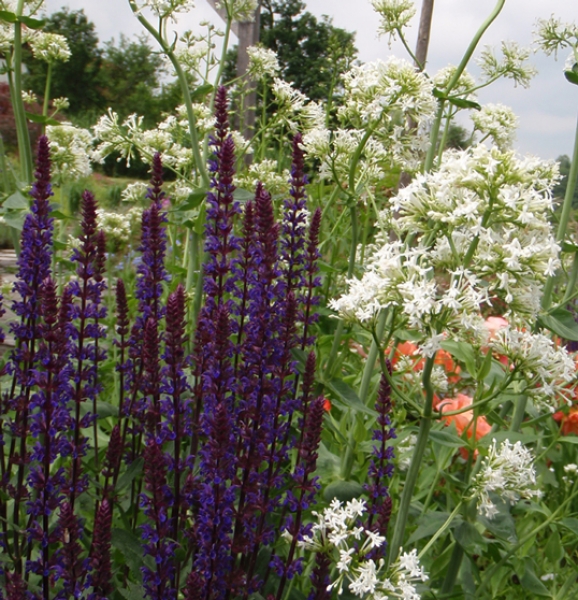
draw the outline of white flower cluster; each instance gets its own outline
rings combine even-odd
[[[66,38],[62,35],[54,33],[50,33],[37,31],[30,37],[29,41],[33,54],[35,58],[50,63],[57,61],[65,62],[69,60],[71,53]]]
[[[124,247],[130,244],[131,239],[137,239],[137,233],[141,223],[143,208],[136,206],[130,209],[127,213],[123,214],[112,212],[108,212],[101,209],[97,209],[97,222],[98,226],[105,234],[108,243],[113,244],[118,247]]]
[[[172,18],[174,14],[181,13],[186,13],[194,8],[194,0],[144,0],[137,4],[138,10],[140,11],[146,8],[152,10],[153,13],[160,18],[165,18],[169,17]]]
[[[362,141],[366,139],[356,168],[355,179],[356,189],[372,187],[380,184],[388,173],[400,169],[410,172],[417,171],[428,145],[427,122],[433,115],[435,104],[431,82],[408,62],[392,58],[385,62],[379,61],[354,67],[343,76],[344,93],[343,103],[338,112],[343,127],[331,132],[325,126],[324,120],[318,119],[319,125],[312,124],[304,136],[304,145],[309,155],[321,160],[320,175],[324,178],[338,178],[345,186],[351,167],[351,158]],[[409,130],[406,125],[409,118],[420,126],[415,130]],[[366,138],[366,133],[369,129],[372,137]]]
[[[287,195],[290,188],[289,179],[290,181],[290,174],[289,170],[285,169],[280,173],[277,161],[269,159],[265,159],[259,162],[252,163],[247,171],[239,175],[237,186],[244,189],[253,190],[258,182],[262,182],[266,190],[273,195]]]
[[[570,406],[572,402],[572,391],[567,388],[568,384],[575,379],[576,369],[574,361],[565,348],[561,346],[557,346],[550,338],[542,334],[505,327],[496,332],[488,344],[495,354],[506,356],[513,365],[526,377],[529,389],[524,391],[532,396],[537,405],[547,408],[552,414],[556,410],[558,403],[558,397],[563,397]],[[535,386],[536,380],[539,385]]]
[[[395,39],[397,32],[407,26],[417,11],[414,4],[411,0],[371,0],[372,8],[382,17],[378,31],[380,35],[389,35],[389,42]]]
[[[33,104],[38,102],[38,99],[36,95],[33,91],[24,91],[23,89],[22,94],[22,99],[25,104]]]
[[[280,67],[277,55],[273,50],[259,46],[251,46],[247,48],[247,52],[249,59],[249,73],[260,80],[266,76],[274,77],[279,73]]]
[[[491,519],[499,512],[490,497],[490,493],[498,494],[501,498],[512,505],[518,502],[519,498],[540,498],[542,494],[540,490],[536,489],[537,485],[532,453],[519,442],[512,445],[508,439],[502,442],[498,448],[495,438],[489,449],[488,456],[484,458],[480,471],[474,479],[474,496],[478,502],[478,510],[484,514],[487,518]]]
[[[432,94],[433,86],[426,76],[416,71],[414,65],[405,60],[392,57],[385,62],[380,60],[373,62],[355,66],[343,75],[343,82],[345,89],[343,104],[339,110],[339,115],[357,125],[374,123],[383,119],[387,123],[391,122],[399,111],[405,117],[411,117],[417,124],[432,117],[436,104]]]
[[[78,128],[69,123],[63,123],[59,125],[46,127],[46,134],[49,140],[52,169],[52,177],[56,180],[73,180],[88,176],[92,171],[90,160],[90,155],[92,148],[93,138],[90,132],[85,129]]]
[[[470,96],[470,92],[476,85],[475,80],[465,68],[460,75],[457,82],[452,86],[451,93],[452,95],[461,97]],[[455,65],[448,65],[436,73],[433,78],[433,82],[436,88],[443,90],[447,89],[456,72],[457,68]]]
[[[471,111],[470,116],[474,124],[474,128],[485,136],[490,136],[494,142],[496,146],[502,150],[509,148],[513,143],[515,132],[518,126],[518,118],[511,108],[500,104],[489,104],[482,107],[481,111]]]
[[[254,18],[255,12],[258,5],[258,0],[221,0],[216,2],[217,8],[224,8],[227,12],[228,17],[233,21],[244,22],[252,21]]]
[[[489,81],[493,81],[501,77],[512,79],[515,83],[527,88],[532,78],[536,75],[537,71],[535,67],[527,63],[531,53],[531,49],[523,48],[514,42],[503,41],[501,45],[502,58],[498,58],[490,47],[486,47],[482,52],[480,57],[477,62]]]
[[[578,45],[578,26],[574,23],[565,23],[553,16],[548,19],[539,19],[537,23],[537,29],[534,33],[535,37],[535,42],[547,55],[556,54],[558,50],[568,48],[576,49]]]
[[[370,551],[383,545],[385,538],[358,525],[365,512],[365,501],[355,499],[344,504],[335,498],[322,514],[312,513],[318,517],[318,522],[313,525],[311,537],[306,537],[298,544],[303,548],[327,554],[336,560],[337,577],[328,587],[328,591],[336,590],[338,595],[342,594],[344,585],[348,582],[348,589],[354,596],[369,598],[366,594],[371,594],[372,600],[384,600],[388,598],[403,598],[409,600],[419,600],[420,596],[417,592],[415,583],[427,581],[428,577],[419,563],[416,550],[402,555],[386,575],[385,561],[381,558],[378,562],[366,557]]]

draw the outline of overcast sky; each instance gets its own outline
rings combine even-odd
[[[478,97],[481,102],[499,102],[511,106],[519,116],[520,124],[516,145],[519,152],[535,154],[547,158],[555,158],[562,154],[571,155],[578,112],[578,86],[567,83],[562,70],[567,53],[559,57],[557,61],[538,52],[532,59],[539,72],[529,89],[515,88],[511,81],[497,82]],[[427,70],[431,73],[449,64],[457,64],[473,35],[495,4],[495,0],[436,0]],[[389,50],[386,38],[379,39],[377,33],[378,19],[368,0],[305,0],[308,10],[318,16],[329,15],[336,26],[356,32],[356,44],[359,50],[359,58],[364,62],[385,58],[393,53],[404,57],[403,49],[396,44]],[[530,45],[536,20],[553,14],[566,21],[578,21],[578,3],[574,0],[506,0],[505,8],[483,39],[480,48],[486,44],[497,47],[501,40],[516,41],[523,45]],[[127,0],[46,0],[48,14],[66,5],[73,10],[83,8],[89,19],[95,23],[100,40],[118,39],[121,33],[130,36],[144,32],[141,25],[132,15]],[[219,25],[220,20],[205,0],[197,0],[195,9],[189,14],[180,16],[176,30],[196,29],[198,23],[208,19]],[[417,30],[417,14],[414,24],[408,31],[408,41],[414,47]],[[422,3],[417,0],[418,13]]]

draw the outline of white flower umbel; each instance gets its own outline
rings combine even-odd
[[[523,48],[514,42],[502,41],[501,46],[502,57],[498,58],[490,47],[486,47],[482,52],[480,57],[477,62],[489,81],[493,81],[501,77],[512,79],[517,84],[528,87],[532,78],[536,75],[537,69],[527,62],[531,53],[531,49]]]
[[[71,53],[66,38],[62,35],[54,33],[49,33],[38,31],[30,37],[29,41],[33,54],[35,58],[50,63],[58,61],[65,62],[69,60]]]
[[[471,96],[470,91],[474,88],[476,84],[475,80],[465,68],[460,75],[457,82],[453,86],[451,91],[452,95],[457,95],[462,97]],[[457,68],[455,65],[448,65],[436,73],[433,78],[433,82],[436,88],[442,90],[446,89],[453,78]]]
[[[489,104],[482,107],[481,111],[471,111],[470,116],[476,129],[485,136],[490,136],[496,145],[503,150],[511,146],[514,139],[515,132],[518,126],[518,118],[511,108],[500,104]]]
[[[159,18],[173,18],[174,15],[178,13],[186,13],[190,11],[194,8],[194,0],[142,0],[136,2],[138,10],[149,9]]]
[[[256,9],[258,4],[258,0],[219,0],[216,2],[217,8],[225,9],[229,18],[233,21],[246,22],[254,19]]]
[[[89,158],[89,154],[92,148],[93,138],[88,130],[75,127],[69,123],[63,123],[55,126],[47,126],[46,133],[49,140],[52,169],[52,176],[57,181],[78,179],[90,175],[92,170]]]
[[[371,0],[372,8],[380,15],[381,19],[378,31],[380,35],[389,35],[389,43],[395,39],[399,31],[406,27],[416,13],[416,9],[414,3],[410,0]]]
[[[484,458],[480,471],[476,476],[473,483],[474,489],[473,497],[477,499],[478,510],[491,520],[499,512],[490,497],[490,492],[498,495],[505,501],[512,505],[516,503],[522,498],[528,499],[541,497],[541,491],[537,489],[536,475],[533,463],[533,454],[519,442],[513,444],[508,440],[503,441],[498,448],[495,438],[489,449],[488,456]]]
[[[542,334],[506,327],[498,330],[488,344],[494,353],[507,357],[513,368],[517,370],[526,381],[528,388],[524,391],[531,396],[537,405],[548,410],[553,413],[557,408],[560,396],[570,405],[572,401],[572,390],[568,389],[567,385],[575,379],[576,369],[574,361],[565,348],[557,345],[548,337]]]
[[[547,55],[556,54],[560,49],[573,48],[575,49],[578,45],[578,25],[574,23],[563,22],[553,16],[548,19],[539,19],[534,34],[535,38],[535,42]]]
[[[360,524],[365,512],[365,502],[361,500],[352,500],[344,505],[335,498],[322,514],[312,513],[318,517],[318,522],[313,525],[311,535],[298,543],[302,548],[324,553],[334,560],[336,569],[336,577],[328,587],[328,591],[335,590],[338,595],[342,594],[345,585],[357,597],[369,599],[404,598],[420,600],[414,583],[427,581],[428,577],[420,566],[416,550],[409,553],[403,553],[396,563],[388,570],[383,559],[374,560],[368,557],[368,553],[382,546],[385,541],[384,537],[366,529]]]
[[[266,76],[274,77],[280,72],[280,65],[276,54],[273,50],[259,46],[251,46],[247,48],[247,52],[249,59],[249,71],[251,75],[259,79],[260,79]]]

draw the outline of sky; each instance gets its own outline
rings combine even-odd
[[[521,121],[514,147],[522,154],[534,154],[544,158],[555,158],[565,153],[571,157],[578,113],[578,86],[569,84],[564,78],[563,67],[568,51],[558,56],[558,61],[541,53],[533,54],[532,61],[539,71],[528,89],[515,87],[511,80],[497,82],[479,94],[478,100],[482,103],[503,103],[513,108]],[[495,0],[436,0],[428,60],[428,72],[432,74],[449,64],[458,64],[472,37],[495,4]],[[406,56],[399,42],[389,47],[386,37],[379,38],[377,31],[379,20],[368,0],[305,0],[308,10],[318,17],[326,15],[332,18],[334,25],[356,33],[356,43],[362,63],[385,58],[391,55]],[[506,0],[504,9],[480,43],[479,50],[488,45],[497,48],[502,40],[515,41],[524,46],[530,46],[536,20],[554,15],[564,21],[578,22],[578,3],[573,0]],[[87,16],[95,24],[99,38],[103,42],[113,38],[118,39],[122,33],[130,37],[144,32],[143,28],[132,14],[127,0],[46,0],[45,4],[48,15],[66,5],[72,10],[84,9]],[[179,21],[173,28],[181,32],[187,29],[199,30],[199,23],[209,20],[220,26],[222,23],[206,0],[196,0],[196,7],[191,13],[179,16]],[[417,0],[417,14],[406,35],[410,46],[415,47],[421,1]],[[475,65],[469,70],[476,76]]]

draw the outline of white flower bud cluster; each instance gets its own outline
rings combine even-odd
[[[73,180],[88,176],[92,171],[90,160],[90,153],[92,149],[93,137],[91,133],[85,129],[78,128],[69,123],[63,123],[59,125],[46,127],[46,134],[49,140],[52,169],[52,177],[56,180]]]
[[[216,2],[217,8],[224,8],[227,12],[228,17],[233,21],[242,22],[253,21],[258,2],[258,0],[221,0]]]
[[[503,441],[498,448],[495,438],[489,449],[488,456],[484,458],[480,471],[474,479],[474,496],[478,502],[478,510],[491,520],[499,511],[490,498],[490,493],[497,494],[505,501],[512,505],[516,503],[522,498],[530,499],[535,498],[540,498],[542,494],[537,488],[536,475],[533,463],[533,454],[519,442],[513,444],[508,440]]]
[[[137,232],[141,223],[143,209],[139,206],[133,206],[127,213],[123,214],[112,212],[108,212],[102,209],[97,209],[97,222],[98,226],[105,234],[108,243],[112,243],[118,247],[125,247],[130,243],[131,239],[134,240],[138,239]]]
[[[571,48],[575,50],[578,46],[578,25],[574,23],[565,23],[553,16],[548,19],[539,19],[537,22],[537,28],[534,33],[535,39],[535,43],[548,55],[552,54],[557,55],[558,50],[567,48]]]
[[[490,47],[486,47],[482,52],[480,57],[477,62],[483,72],[486,76],[488,80],[492,81],[500,77],[508,78],[525,88],[529,87],[530,81],[537,73],[537,69],[532,65],[527,62],[531,54],[531,50],[527,48],[523,48],[515,42],[502,41],[501,48],[502,57],[498,58]]]
[[[267,76],[274,77],[279,73],[280,67],[277,55],[273,50],[259,46],[251,46],[247,48],[247,52],[249,59],[249,73],[257,79],[261,79]]]
[[[258,182],[262,182],[266,190],[273,195],[287,195],[290,188],[289,179],[290,181],[290,174],[289,170],[285,169],[280,173],[277,161],[269,159],[263,159],[262,161],[251,164],[248,170],[239,175],[236,185],[241,188],[253,190]]]
[[[496,146],[502,150],[509,148],[513,143],[515,132],[518,126],[518,118],[511,108],[500,104],[488,104],[479,111],[471,111],[470,116],[474,124],[475,129],[485,136],[491,137]]]
[[[322,514],[312,513],[318,517],[318,522],[313,525],[311,535],[298,542],[300,546],[306,549],[327,554],[335,560],[336,578],[328,587],[328,591],[335,590],[338,595],[342,594],[346,583],[350,592],[357,597],[367,597],[366,594],[372,594],[371,598],[379,600],[390,598],[405,598],[409,600],[419,600],[420,596],[417,592],[416,583],[428,581],[428,577],[419,563],[416,550],[402,555],[387,572],[383,558],[376,561],[366,557],[368,553],[384,544],[385,538],[365,528],[359,524],[365,512],[365,501],[355,499],[344,504],[335,498]]]
[[[33,54],[35,58],[50,63],[57,61],[67,62],[70,58],[71,54],[66,38],[62,35],[54,33],[49,33],[41,31],[37,31],[30,37],[29,41]]]
[[[398,32],[408,25],[415,14],[416,10],[414,3],[410,0],[371,0],[372,8],[382,17],[378,31],[380,35],[389,35],[389,43],[395,39]]]
[[[566,387],[575,379],[576,369],[574,361],[565,348],[557,346],[550,338],[542,334],[505,327],[497,331],[489,343],[490,348],[497,354],[507,357],[515,369],[525,376],[528,388],[525,392],[533,398],[535,403],[553,413],[557,409],[559,396],[565,399],[568,404],[572,405],[572,391]]]
[[[152,10],[154,14],[160,18],[171,18],[178,13],[186,13],[191,11],[194,7],[194,0],[144,0],[137,4],[138,10],[140,11],[146,8]]]

